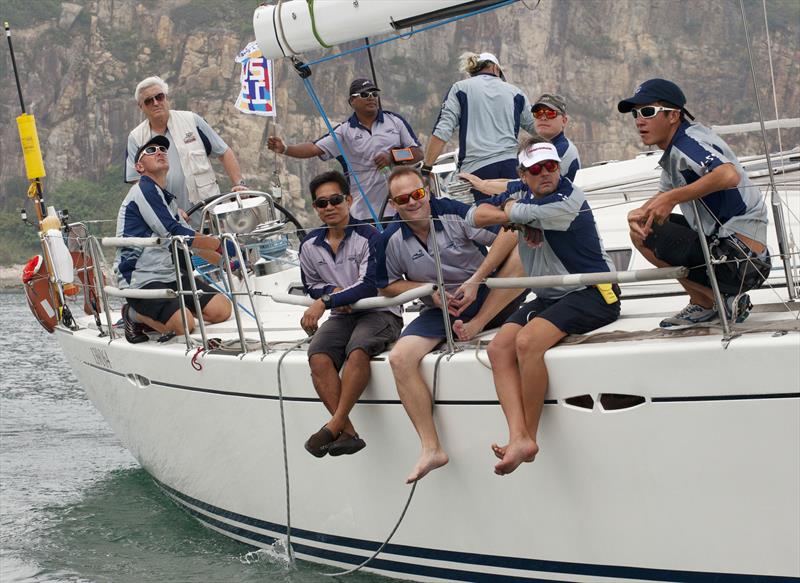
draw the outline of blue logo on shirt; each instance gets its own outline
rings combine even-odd
[[[424,255],[423,251],[419,250],[414,254],[412,255],[411,259],[415,261],[415,260],[420,259],[424,257]]]

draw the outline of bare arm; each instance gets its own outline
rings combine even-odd
[[[680,203],[698,199],[710,193],[732,188],[738,185],[741,179],[738,171],[732,163],[725,163],[688,185],[657,194],[639,209],[640,213],[632,212],[629,216],[629,221],[639,222],[641,226],[641,235],[646,236],[649,232],[653,222],[660,224],[667,220],[673,208]]]
[[[446,143],[444,140],[432,135],[430,138],[425,152],[423,164],[427,166],[433,166],[433,165],[443,150]]]
[[[452,294],[451,311],[453,315],[458,316],[475,301],[479,286],[486,278],[497,270],[506,260],[516,246],[518,238],[516,233],[512,231],[503,231],[495,239],[482,263],[473,275],[469,278]]]
[[[483,227],[500,224],[505,224],[509,222],[507,212],[491,204],[481,204],[476,207],[473,217],[475,226],[479,227]],[[508,204],[510,206],[515,203],[512,202]]]
[[[510,179],[500,178],[502,179],[483,179],[469,173],[458,173],[458,177],[468,181],[476,189],[484,194],[491,195],[497,195],[506,191],[508,182],[510,182]]]
[[[232,191],[245,190],[248,188],[238,183],[242,180],[242,173],[237,159],[231,148],[228,148],[220,158],[222,165],[232,184]]]
[[[418,282],[401,279],[393,282],[383,288],[379,288],[380,295],[388,297],[394,297],[404,292],[424,285],[424,282]]]
[[[268,149],[287,156],[295,158],[310,158],[324,154],[323,150],[318,146],[312,142],[308,142],[291,145],[285,144],[283,140],[279,137],[274,136],[268,138]]]

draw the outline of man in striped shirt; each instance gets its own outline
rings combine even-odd
[[[191,249],[211,263],[219,263],[221,242],[219,238],[195,232],[180,215],[176,196],[165,189],[169,164],[167,153],[170,143],[165,136],[155,135],[135,152],[134,167],[141,177],[127,194],[118,213],[116,236],[121,237],[168,237],[178,235],[185,236]],[[153,247],[123,247],[118,249],[114,266],[120,288],[151,289],[177,289],[177,278],[169,241]],[[182,335],[183,327],[179,299],[138,299],[130,298],[122,310],[126,339],[133,343],[147,341],[142,324],[162,333],[171,332]],[[204,322],[215,323],[227,320],[231,312],[231,305],[227,298],[202,282],[196,281],[197,289],[204,292],[199,298]],[[195,303],[187,297],[185,318],[190,333],[194,327]],[[189,275],[182,274],[182,286],[184,290],[190,289]]]

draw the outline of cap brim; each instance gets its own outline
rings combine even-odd
[[[620,101],[618,104],[618,111],[621,113],[627,113],[631,111],[637,105],[645,104],[654,101],[653,97],[647,96],[640,96],[635,96],[625,100]]]

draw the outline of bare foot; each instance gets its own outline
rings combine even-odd
[[[419,480],[431,471],[440,467],[448,463],[449,459],[446,453],[440,449],[428,451],[424,449],[415,467],[406,479],[406,483],[410,484]]]
[[[482,331],[482,327],[478,326],[474,320],[465,323],[461,320],[456,320],[453,324],[453,330],[461,341],[469,341]]]
[[[514,471],[521,463],[532,462],[540,449],[534,440],[528,438],[524,438],[519,440],[512,440],[505,448],[505,453],[501,461],[495,465],[495,473],[498,475],[505,475]]]
[[[494,442],[491,446],[492,451],[497,458],[502,460],[505,455],[508,446],[506,445],[501,446],[495,443]]]

